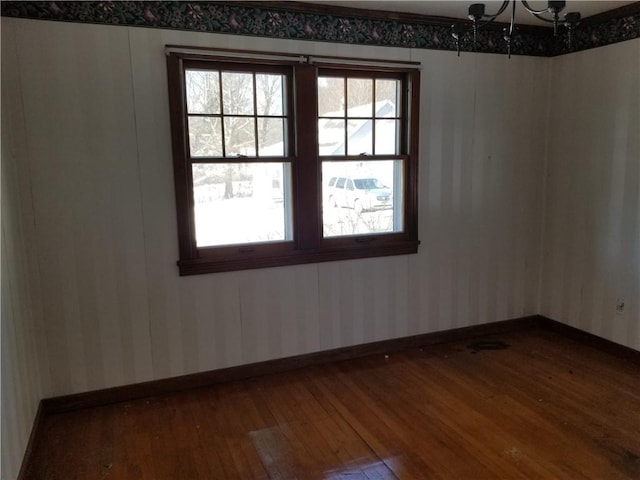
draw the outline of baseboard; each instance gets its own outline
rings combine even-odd
[[[23,457],[20,470],[17,479],[20,480],[26,478],[31,461],[31,457],[33,453],[35,444],[41,436],[41,432],[43,419],[46,412],[43,406],[43,400],[41,400],[38,405],[38,406],[31,430],[28,442]]]
[[[588,345],[597,349],[640,365],[640,351],[631,348],[614,342],[598,336],[541,315],[538,315],[538,326],[546,330],[552,331],[566,338]]]
[[[534,328],[541,328],[592,346],[598,349],[640,364],[640,352],[540,315],[533,315],[509,320],[393,339],[289,357],[146,382],[45,399],[41,403],[43,413],[49,414],[105,405],[209,386],[223,382],[235,381],[270,374],[274,374],[301,368],[371,355],[391,353],[431,345],[475,338]]]
[[[42,405],[45,413],[51,414],[127,401],[191,389],[209,386],[223,382],[241,380],[262,375],[279,373],[305,367],[338,361],[347,360],[370,355],[390,353],[435,344],[469,339],[536,327],[540,319],[535,315],[515,319],[393,339],[318,352],[187,375],[70,395],[44,399]]]

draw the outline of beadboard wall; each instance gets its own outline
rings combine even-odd
[[[540,244],[544,143],[532,140],[527,130],[545,127],[550,59],[485,55],[456,57],[455,53],[350,46],[119,27],[59,23],[2,18],[2,23],[13,30],[27,139],[19,160],[27,163],[35,226],[52,396],[224,367],[381,339],[452,328],[536,313]],[[320,264],[180,278],[176,269],[177,245],[164,49],[165,44],[198,45],[376,58],[404,59],[422,62],[420,254],[408,256]]]
[[[1,226],[2,235],[1,266],[1,409],[1,476],[2,480],[15,478],[19,469],[35,417],[40,399],[50,394],[47,368],[46,343],[42,328],[43,313],[40,291],[32,207],[29,192],[29,170],[25,160],[25,152],[28,148],[24,128],[24,117],[21,104],[21,91],[15,46],[13,25],[6,26],[2,23],[2,76],[1,143],[2,179],[1,192],[2,217]]]
[[[2,18],[2,479],[16,478],[39,399],[333,348],[540,313],[636,349],[640,347],[639,281],[640,233],[639,110],[640,39],[552,59],[462,54],[424,50],[394,49]],[[422,61],[420,208],[420,252],[414,255],[187,277],[178,277],[176,228],[164,50],[165,43]],[[615,315],[616,299],[625,299],[625,312]]]
[[[546,180],[546,208],[541,313],[554,319],[635,349],[640,348],[640,39],[553,59],[551,100],[554,108],[549,124],[549,159]],[[616,304],[624,300],[624,311],[616,313]]]
[[[551,59],[468,54],[458,58],[453,52],[365,47],[196,33],[2,18],[2,62],[12,81],[3,83],[3,209],[5,189],[17,189],[9,207],[25,226],[6,225],[3,211],[3,235],[15,238],[17,253],[3,252],[3,259],[22,258],[20,267],[7,266],[9,279],[29,273],[35,298],[9,296],[15,304],[6,321],[3,289],[3,369],[21,384],[5,404],[5,372],[3,380],[3,419],[13,451],[3,447],[2,479],[16,476],[19,454],[25,446],[38,399],[197,372],[362,343],[489,322],[538,313],[542,224],[546,126]],[[176,262],[178,254],[164,48],[165,44],[192,45],[418,61],[422,62],[420,193],[420,252],[414,255],[184,277],[179,277]],[[5,180],[4,140],[9,129],[24,137],[14,145],[15,175]],[[5,350],[5,324],[15,327],[15,342]],[[5,97],[12,106],[5,131]]]

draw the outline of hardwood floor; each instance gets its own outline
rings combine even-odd
[[[640,478],[640,369],[638,365],[540,329],[511,333],[492,339],[506,342],[507,349],[477,350],[467,347],[471,342],[456,342],[386,356],[380,355],[147,399],[46,416],[25,479],[179,479],[381,479],[590,478],[597,479]]]

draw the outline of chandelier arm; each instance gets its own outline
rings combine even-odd
[[[509,30],[509,43],[511,43],[511,40],[515,30],[515,17],[516,7],[516,3],[514,0],[511,16],[511,18]],[[510,57],[510,51],[509,53],[509,59]]]
[[[513,1],[515,6],[515,0],[504,0],[501,6],[498,11],[494,14],[486,14],[482,16],[487,20],[483,23],[476,22],[476,27],[478,30],[492,23],[505,11],[509,4]],[[472,26],[469,31],[474,30]]]
[[[498,15],[499,14],[495,15],[488,16],[493,18],[491,18],[485,22],[480,24],[480,23],[477,24],[477,28],[480,29],[494,22]],[[458,35],[463,36],[473,31],[473,26],[471,26]]]
[[[503,13],[511,2],[513,0],[504,0],[501,6],[498,11],[494,14],[485,14],[481,17],[486,20],[483,24],[478,21],[474,21],[474,25],[471,26],[463,32],[456,33],[461,37],[473,31],[475,26],[476,31],[481,28],[485,27],[495,21],[497,17]]]
[[[534,10],[534,9],[530,7],[527,0],[521,0],[521,2],[525,8],[529,13],[534,15],[537,16],[545,13],[548,12],[548,9],[540,10]]]
[[[497,18],[504,10],[504,8],[501,8],[499,12],[494,15],[487,15],[488,20],[482,24],[478,24],[478,29],[482,28],[494,22]],[[508,6],[509,2],[508,0],[503,4],[504,7]]]
[[[488,19],[488,23],[492,22],[494,20],[505,11],[509,4],[513,0],[504,0],[501,6],[498,11],[494,14],[485,14],[482,18]],[[483,24],[486,25],[487,23]]]
[[[516,6],[516,2],[514,1],[511,15],[511,19],[507,37],[506,36],[507,44],[508,57],[510,60],[511,56],[512,44],[513,37],[515,30],[515,18]]]
[[[462,38],[469,33],[473,31],[473,51],[476,51],[479,30],[495,21],[497,17],[503,13],[510,4],[512,8],[509,26],[502,29],[504,38],[507,43],[507,52],[510,59],[516,33],[516,27],[515,16],[517,4],[516,0],[504,0],[498,11],[494,14],[485,14],[485,5],[481,3],[470,4],[468,11],[468,17],[472,22],[472,26],[466,30],[463,24],[451,24],[451,33],[455,41],[457,52],[459,57]],[[560,22],[559,14],[566,8],[566,0],[549,0],[547,10],[535,10],[529,5],[528,0],[520,0],[526,10],[540,20],[548,23],[552,23],[554,36],[558,36],[558,27],[563,24],[569,30],[569,47],[572,48],[573,33],[581,19],[579,12],[568,12]],[[553,19],[544,18],[543,14],[547,12],[553,14]]]

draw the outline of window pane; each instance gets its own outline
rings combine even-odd
[[[399,154],[399,121],[395,120],[376,120],[375,123],[376,128],[375,131],[375,155],[388,154]]]
[[[215,71],[208,71],[186,70],[186,77],[187,109],[188,113],[219,114],[220,110],[219,72]]]
[[[226,156],[230,157],[242,155],[247,156],[256,156],[255,145],[255,117],[224,117],[224,129]]]
[[[290,163],[234,163],[232,164],[196,164],[192,166],[196,236],[197,247],[214,246],[292,240],[291,186]]]
[[[373,79],[367,79],[349,78],[347,84],[347,89],[348,107],[347,116],[352,117],[373,117]]]
[[[345,155],[345,120],[327,119],[319,119],[318,126],[319,155]]]
[[[323,236],[329,237],[398,232],[403,231],[403,181],[401,160],[386,160],[384,161],[347,162],[323,162]],[[337,179],[331,187],[330,182],[334,177]],[[349,184],[354,186],[353,190],[348,189]]]
[[[318,112],[319,116],[336,117],[344,117],[344,109],[345,101],[344,96],[345,78],[323,77],[318,77]]]
[[[396,80],[376,79],[376,117],[395,117],[399,116],[398,111],[398,95],[399,91],[398,87],[400,82]]]
[[[283,119],[275,118],[258,118],[258,156],[264,157],[267,156],[285,156],[284,139],[284,129],[285,123]]]
[[[254,115],[254,100],[253,75],[248,73],[222,72],[223,106],[224,115]]]
[[[223,153],[222,150],[222,139],[220,118],[210,117],[189,117],[189,135],[190,155],[193,157],[221,157]]]
[[[284,111],[283,104],[283,100],[285,97],[283,88],[284,84],[282,75],[264,74],[256,74],[256,95],[258,115],[275,115],[282,116]]]
[[[372,119],[348,119],[348,155],[371,154],[373,153],[373,144]]]

